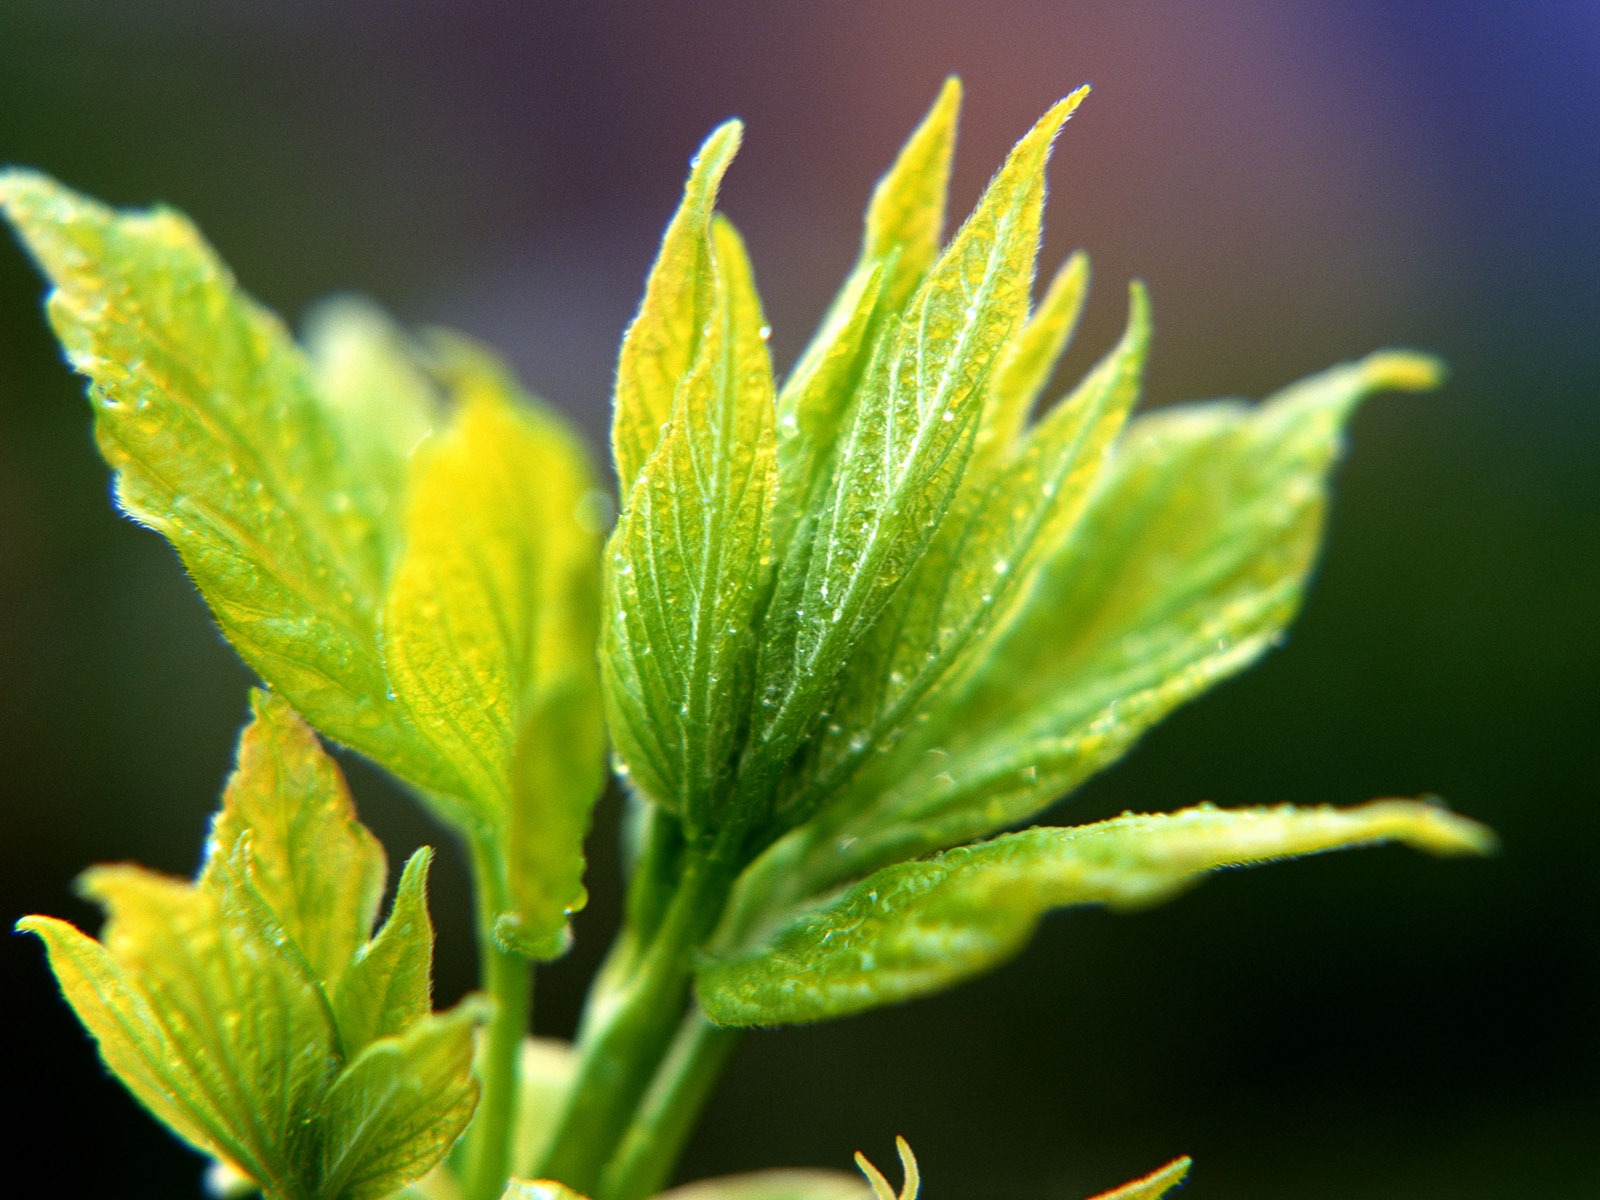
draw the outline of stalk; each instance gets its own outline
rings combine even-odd
[[[733,1048],[737,1045],[741,1031],[715,1026],[695,1007],[683,1019],[672,1044],[619,1149],[602,1174],[598,1195],[606,1200],[642,1200],[660,1190],[670,1174]]]
[[[590,1009],[578,1042],[579,1063],[567,1106],[540,1171],[541,1176],[556,1179],[584,1194],[595,1194],[602,1170],[631,1126],[634,1114],[668,1050],[688,998],[692,952],[713,926],[726,900],[732,873],[714,855],[702,852],[687,855],[667,912],[635,962],[634,970],[604,997],[603,1005]]]
[[[521,1043],[530,1023],[533,998],[533,964],[521,955],[502,949],[494,937],[493,925],[496,914],[505,909],[505,884],[491,848],[475,841],[472,859],[478,914],[481,985],[494,1004],[477,1067],[482,1089],[476,1116],[468,1129],[463,1177],[464,1200],[500,1200],[510,1173],[513,1135],[517,1113]]]

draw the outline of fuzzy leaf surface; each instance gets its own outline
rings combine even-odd
[[[352,1060],[323,1097],[318,1121],[323,1133],[319,1186],[323,1195],[348,1200],[379,1200],[424,1174],[445,1156],[465,1129],[476,1107],[479,1086],[471,1071],[474,1028],[481,1016],[473,1005],[461,1005],[447,1013],[420,1017],[403,1034],[374,1041]]]
[[[1038,828],[882,869],[771,933],[761,943],[712,960],[699,971],[696,993],[710,1019],[728,1025],[775,1024],[814,1021],[862,1011],[938,991],[998,965],[1021,950],[1045,911],[1090,903],[1131,910],[1167,900],[1213,870],[1383,841],[1396,841],[1438,854],[1484,853],[1493,843],[1488,830],[1431,804],[1384,800],[1345,810],[1329,808],[1221,810],[1205,806],[1170,814],[1131,815],[1077,828]]]
[[[580,446],[554,417],[521,401],[515,386],[485,354],[458,344],[448,347],[445,370],[458,400],[455,419],[418,461],[406,523],[406,550],[394,573],[383,613],[385,659],[395,696],[418,734],[461,782],[451,799],[439,801],[461,826],[505,856],[511,907],[497,918],[509,941],[540,958],[560,952],[568,912],[583,905],[581,845],[604,765],[597,668],[592,657],[597,620],[599,535],[589,511],[594,484]]]
[[[1138,395],[1150,332],[1148,305],[1142,288],[1134,286],[1126,335],[1118,346],[986,477],[965,484],[923,557],[861,649],[832,712],[832,720],[812,738],[803,809],[832,803],[851,804],[851,796],[837,797],[863,763],[888,749],[912,723],[940,710],[942,692],[961,676],[985,669],[990,651],[989,636],[1029,594],[1039,570],[1071,533]]]
[[[880,263],[885,271],[883,298],[887,311],[899,312],[938,257],[944,228],[947,198],[962,91],[958,79],[947,78],[934,104],[907,141],[888,172],[876,185],[868,207],[858,268]]]
[[[433,852],[425,847],[415,852],[404,867],[389,917],[376,935],[359,950],[331,992],[334,1009],[346,1053],[355,1054],[380,1037],[400,1034],[431,1011],[431,974],[434,934],[427,906],[427,880]]]
[[[302,953],[315,976],[335,986],[372,929],[381,900],[387,866],[381,845],[357,819],[344,779],[311,732],[282,698],[259,690],[251,696],[253,719],[240,739],[237,767],[224,792],[223,806],[212,825],[212,840],[219,852],[228,853],[248,834],[250,840],[251,882]]]
[[[958,484],[979,414],[985,380],[995,357],[1026,315],[1043,200],[1044,168],[1053,139],[1084,93],[1080,92],[1054,106],[1018,144],[963,227],[924,278],[896,327],[883,336],[845,433],[814,524],[786,550],[764,638],[759,669],[756,773],[787,758],[814,724],[850,655],[929,543]]]
[[[730,224],[720,220],[713,226],[713,302],[706,334],[678,390],[670,427],[634,484],[608,550],[606,616],[601,655],[614,740],[637,789],[683,818],[691,829],[704,828],[725,795],[749,700],[755,653],[754,621],[771,562],[771,519],[776,480],[773,384],[761,310],[742,243]]]
[[[305,322],[303,340],[324,408],[340,432],[341,443],[354,462],[352,474],[363,486],[362,494],[351,502],[360,510],[372,514],[375,531],[385,540],[385,564],[391,566],[401,547],[400,524],[411,455],[428,438],[438,421],[438,395],[434,381],[425,373],[406,334],[377,306],[357,298],[339,297],[318,303]]]
[[[1296,608],[1320,538],[1330,469],[1343,446],[1343,426],[1358,401],[1375,390],[1431,387],[1438,375],[1432,359],[1384,352],[1310,377],[1256,407],[1226,401],[1174,408],[1136,420],[1113,453],[1081,517],[1042,563],[1024,603],[987,638],[975,669],[890,754],[879,756],[854,785],[868,800],[816,835],[783,870],[822,888],[875,867],[981,837],[1026,819],[1128,750],[1142,733],[1173,708],[1252,662],[1277,640]],[[840,839],[850,839],[847,853],[834,852]]]
[[[384,516],[395,508],[393,455],[383,453],[382,410],[327,400],[311,366],[278,320],[248,297],[190,224],[170,209],[116,212],[35,173],[12,171],[0,176],[0,205],[53,285],[47,311],[73,366],[88,378],[99,448],[115,474],[117,502],[129,516],[163,534],[174,545],[225,634],[245,659],[325,733],[368,754],[420,787],[442,785],[390,700],[377,644],[378,608],[395,546]],[[402,422],[414,433],[426,416],[413,410]]]
[[[1053,278],[1044,296],[1015,338],[1005,347],[994,369],[984,421],[974,453],[974,459],[985,464],[990,457],[1008,451],[1027,423],[1028,417],[1048,383],[1075,330],[1086,299],[1089,276],[1088,258],[1080,251],[1069,258]]]
[[[680,206],[668,225],[638,313],[625,334],[619,358],[612,436],[620,493],[625,502],[637,477],[662,437],[663,426],[671,419],[679,385],[691,366],[712,301],[709,228],[720,182],[739,147],[743,126],[731,120],[712,132],[695,157]]]
[[[819,472],[839,434],[839,424],[854,396],[872,337],[885,318],[897,316],[939,253],[962,89],[958,80],[948,78],[935,102],[875,189],[864,221],[863,242],[856,264],[785,383],[778,397],[779,458],[786,512],[780,520],[780,543],[786,544],[793,518],[808,510]]]

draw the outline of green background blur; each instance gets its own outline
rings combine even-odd
[[[1149,280],[1158,318],[1149,402],[1267,390],[1385,343],[1444,354],[1454,378],[1438,395],[1377,400],[1356,419],[1322,569],[1285,649],[1176,717],[1057,812],[1066,821],[1196,802],[1342,801],[1434,791],[1503,834],[1496,860],[1439,862],[1388,849],[1221,877],[1169,907],[1133,919],[1078,912],[1052,918],[1024,959],[958,992],[842,1024],[750,1035],[687,1158],[686,1176],[784,1163],[844,1166],[857,1146],[884,1162],[899,1131],[919,1150],[931,1197],[1083,1197],[1186,1151],[1198,1157],[1194,1198],[1600,1197],[1600,605],[1600,4],[1388,2],[611,4],[11,0],[0,5],[0,161],[27,162],[114,203],[170,202],[192,214],[254,294],[292,318],[329,291],[363,290],[411,322],[450,324],[492,341],[601,445],[614,350],[698,139],[729,114],[749,124],[723,203],[750,239],[781,368],[791,361],[853,256],[865,196],[948,72],[968,83],[953,205],[964,213],[1010,144],[1049,103],[1086,79],[1096,90],[1062,137],[1052,166],[1045,267],[1081,244],[1095,257],[1097,294],[1063,383],[1116,336],[1128,276]],[[128,858],[190,872],[244,713],[247,674],[217,637],[165,544],[113,515],[78,383],[66,373],[37,309],[42,286],[19,253],[0,243],[0,918],[39,910],[94,924],[69,881],[88,862]],[[107,1081],[27,938],[0,937],[0,1041],[8,1195],[24,1160],[42,1166],[51,1197],[192,1196],[200,1165]],[[592,852],[594,900],[570,958],[540,976],[539,1027],[565,1034],[615,915],[614,798],[605,802]],[[436,876],[441,1000],[471,986],[463,871],[451,855]],[[436,834],[369,769],[350,763],[359,805],[398,857]]]

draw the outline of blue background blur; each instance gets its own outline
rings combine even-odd
[[[0,6],[0,161],[27,162],[117,204],[165,200],[191,213],[256,295],[292,317],[330,290],[364,290],[410,321],[454,325],[492,341],[601,445],[613,355],[694,146],[718,120],[737,113],[749,128],[723,202],[750,240],[781,366],[793,358],[853,256],[865,195],[948,72],[968,84],[953,206],[963,213],[1014,138],[1053,100],[1086,79],[1096,90],[1058,143],[1044,263],[1082,244],[1094,255],[1098,294],[1063,381],[1116,336],[1127,277],[1149,280],[1159,320],[1149,402],[1267,390],[1381,344],[1416,344],[1448,358],[1454,379],[1439,395],[1376,401],[1356,419],[1323,568],[1286,649],[1175,718],[1059,812],[1064,821],[1195,802],[1339,801],[1434,791],[1502,832],[1504,852],[1490,863],[1435,862],[1388,849],[1227,876],[1151,915],[1054,917],[1021,962],[952,994],[840,1025],[751,1035],[688,1157],[687,1175],[799,1162],[843,1166],[858,1145],[883,1162],[898,1131],[919,1149],[932,1196],[1078,1198],[1187,1151],[1200,1159],[1189,1195],[1200,1198],[1600,1197],[1600,720],[1600,4],[1535,2],[819,3],[808,4],[14,0]],[[20,255],[0,245],[0,918],[41,910],[94,924],[69,882],[87,862],[130,858],[187,874],[230,757],[249,676],[217,638],[165,545],[112,515],[82,401],[39,317],[40,283]],[[0,1030],[8,1177],[38,1161],[50,1196],[190,1196],[199,1165],[108,1082],[26,938],[0,938]],[[593,849],[595,899],[572,957],[541,976],[540,1026],[566,1032],[615,912],[611,801]],[[452,859],[437,876],[441,997],[471,986],[462,872]],[[397,856],[436,836],[370,769],[351,764],[359,804]]]

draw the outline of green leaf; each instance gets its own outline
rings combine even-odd
[[[881,263],[885,269],[883,300],[889,312],[899,312],[938,256],[943,233],[947,195],[962,92],[960,81],[952,76],[945,81],[934,104],[904,146],[888,173],[878,182],[868,207],[858,268]]]
[[[372,756],[418,786],[437,790],[441,784],[390,700],[377,643],[378,610],[393,547],[384,518],[395,506],[393,460],[371,442],[372,408],[325,397],[307,360],[275,317],[250,300],[186,219],[167,209],[118,213],[29,171],[0,175],[0,205],[54,286],[47,307],[72,366],[88,377],[98,443],[116,478],[116,496],[125,513],[171,540],[226,635],[245,659],[325,733]],[[427,418],[412,405],[400,404],[408,438]]]
[[[658,1200],[872,1200],[870,1189],[858,1178],[839,1172],[823,1170],[778,1169],[721,1177],[693,1182],[662,1193]]]
[[[324,1095],[317,1118],[323,1136],[319,1194],[346,1200],[378,1200],[426,1173],[448,1152],[465,1129],[477,1104],[478,1084],[472,1073],[473,1031],[481,1016],[476,1005],[466,1004],[440,1015],[422,1017],[401,1035],[375,1041],[352,1060]]]
[[[775,542],[780,546],[789,544],[798,520],[811,509],[813,495],[822,481],[844,417],[857,393],[868,352],[885,320],[897,316],[937,256],[943,227],[961,89],[958,79],[948,78],[933,106],[874,190],[864,222],[863,244],[856,264],[783,386],[778,397],[780,496]]]
[[[761,312],[744,249],[732,226],[719,219],[713,227],[714,304],[692,366],[679,385],[670,427],[638,477],[610,543],[606,566],[607,596],[601,659],[613,738],[635,788],[682,817],[691,830],[702,829],[714,818],[726,794],[748,707],[755,653],[753,625],[771,562],[771,512],[776,483],[773,386]]]
[[[458,342],[446,345],[442,366],[459,400],[453,421],[418,460],[405,525],[407,547],[395,571],[383,612],[384,657],[395,697],[418,736],[458,782],[449,796],[433,798],[446,817],[506,860],[509,907],[496,918],[501,935],[526,953],[546,958],[562,950],[567,914],[583,904],[581,844],[604,768],[597,671],[592,655],[596,624],[599,538],[592,512],[592,479],[580,446],[552,415],[521,402],[516,387],[489,356]]]
[[[1044,166],[1052,140],[1083,95],[1082,90],[1053,107],[1017,146],[972,215],[922,282],[896,326],[880,343],[846,432],[818,516],[786,549],[764,635],[759,671],[755,775],[784,761],[814,725],[853,650],[927,546],[962,475],[991,363],[1026,315],[1044,191]]]
[[[234,894],[238,878],[210,867],[198,887],[126,865],[98,868],[84,875],[84,891],[111,911],[101,946],[64,923],[34,916],[18,925],[43,936],[64,994],[99,1045],[107,1066],[150,1111],[193,1146],[234,1163],[272,1196],[307,1196],[298,1168],[300,1116],[312,1108],[335,1059],[335,1036],[325,1002],[292,946],[279,944]]]
[[[354,1054],[381,1037],[399,1034],[431,1011],[431,971],[434,934],[427,906],[427,880],[433,852],[425,847],[415,852],[404,867],[389,917],[379,931],[354,957],[332,991],[334,1009],[346,1054]]]
[[[26,917],[18,926],[41,935],[65,996],[96,1040],[107,1065],[146,1107],[184,1140],[225,1163],[222,1177],[248,1176],[272,1200],[340,1200],[388,1194],[435,1163],[463,1128],[476,1097],[470,1070],[471,1030],[479,1015],[471,1005],[439,1018],[427,1014],[431,940],[424,904],[426,852],[409,863],[394,912],[379,937],[365,944],[382,884],[383,859],[374,839],[354,821],[342,778],[283,700],[258,692],[199,878],[191,883],[127,865],[94,868],[83,876],[83,890],[108,911],[100,942],[51,917]]]
[[[1045,295],[1015,338],[1006,346],[994,368],[984,420],[974,451],[974,468],[1011,447],[1026,424],[1028,416],[1044,390],[1077,325],[1087,293],[1089,274],[1088,258],[1080,251],[1069,257],[1052,280]]]
[[[1141,734],[1174,707],[1252,662],[1278,639],[1295,610],[1320,538],[1330,468],[1341,450],[1343,425],[1359,399],[1377,390],[1429,387],[1438,377],[1432,360],[1409,354],[1383,353],[1312,376],[1257,407],[1225,402],[1168,409],[1134,422],[1112,455],[1082,515],[1043,561],[1025,603],[985,639],[961,685],[946,690],[891,754],[879,756],[851,787],[866,800],[813,838],[784,872],[818,890],[884,864],[987,835],[1026,819],[1128,750]]]
[[[914,722],[941,708],[940,687],[987,666],[990,649],[986,636],[1030,596],[1039,568],[1072,530],[1137,397],[1150,334],[1149,306],[1142,288],[1133,287],[1127,332],[1118,347],[985,478],[964,489],[918,566],[860,650],[827,725],[811,740],[801,799],[794,806],[803,812],[831,802],[863,764],[890,747]],[[868,803],[875,793],[868,792],[853,803]]]
[[[165,1027],[142,990],[131,984],[117,962],[102,946],[64,921],[42,916],[28,916],[17,922],[17,930],[37,934],[46,945],[51,968],[68,1002],[95,1039],[106,1066],[154,1116],[190,1145],[209,1153],[243,1156],[246,1151],[234,1141],[225,1118],[192,1085],[192,1076],[175,1051]]]
[[[229,853],[249,832],[252,883],[303,954],[316,977],[335,985],[371,930],[382,896],[386,865],[381,845],[358,821],[342,777],[310,731],[281,697],[258,691],[251,694],[253,721],[241,737],[236,770],[225,790],[222,809],[212,826],[212,840],[220,852]]]
[[[868,263],[851,276],[830,310],[813,341],[789,375],[777,399],[779,494],[774,542],[782,547],[789,544],[800,521],[810,511],[812,498],[822,481],[839,433],[839,425],[856,393],[856,384],[878,315],[884,271],[881,263]]]
[[[1431,804],[1384,800],[1353,808],[1219,810],[1206,805],[1172,814],[1130,815],[1078,828],[1038,828],[882,869],[769,933],[757,943],[713,956],[697,974],[697,994],[710,1019],[729,1026],[807,1022],[858,1012],[937,991],[992,968],[1021,951],[1043,913],[1051,909],[1091,903],[1132,910],[1166,900],[1213,870],[1381,841],[1396,841],[1438,854],[1484,853],[1493,843],[1488,830]]]
[[[718,187],[741,141],[743,125],[731,120],[713,132],[696,155],[680,207],[668,225],[638,313],[624,337],[619,360],[612,433],[619,488],[625,500],[662,435],[662,428],[671,418],[679,383],[689,371],[711,303],[708,231]]]
[[[1192,1162],[1188,1157],[1181,1157],[1152,1173],[1113,1190],[1099,1195],[1091,1200],[1159,1200],[1184,1182]]]

